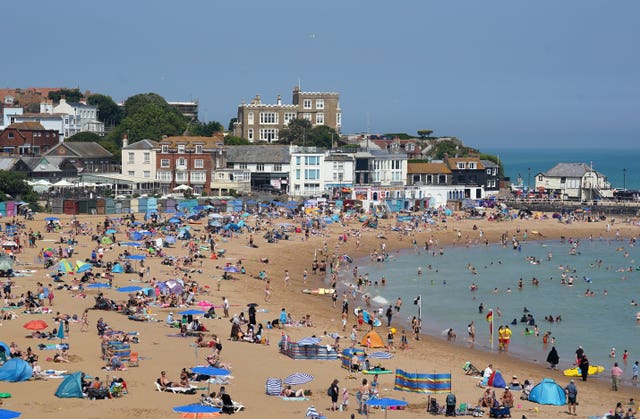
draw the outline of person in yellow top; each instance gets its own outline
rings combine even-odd
[[[498,344],[499,350],[504,350],[504,326],[499,326],[497,333],[498,337]]]
[[[512,335],[512,331],[510,329],[508,325],[504,327],[503,332],[503,347],[505,351],[508,351],[508,349],[510,341]]]

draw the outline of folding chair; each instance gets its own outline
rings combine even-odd
[[[131,351],[130,356],[128,363],[128,366],[131,367],[138,367],[139,365],[139,359],[138,352],[132,352]]]

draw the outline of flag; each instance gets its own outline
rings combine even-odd
[[[489,323],[489,327],[491,338],[493,334],[493,314],[493,310],[489,310],[486,316],[487,323],[488,321]]]

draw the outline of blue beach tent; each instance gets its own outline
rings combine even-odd
[[[529,395],[528,400],[541,404],[561,406],[565,404],[565,393],[562,387],[557,384],[553,379],[545,378],[540,383],[533,387]]]
[[[66,376],[59,386],[54,395],[61,398],[84,398],[82,391],[82,383],[81,372],[76,372]]]
[[[11,358],[0,367],[0,381],[17,382],[25,381],[31,378],[33,373],[31,365],[27,362],[20,358]]]

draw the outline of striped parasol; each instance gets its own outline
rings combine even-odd
[[[299,372],[297,372],[290,375],[284,379],[284,384],[289,385],[300,385],[305,384],[311,382],[314,378],[313,376],[307,373]]]
[[[373,352],[368,355],[369,358],[378,359],[390,359],[394,356],[390,353],[386,352]]]

